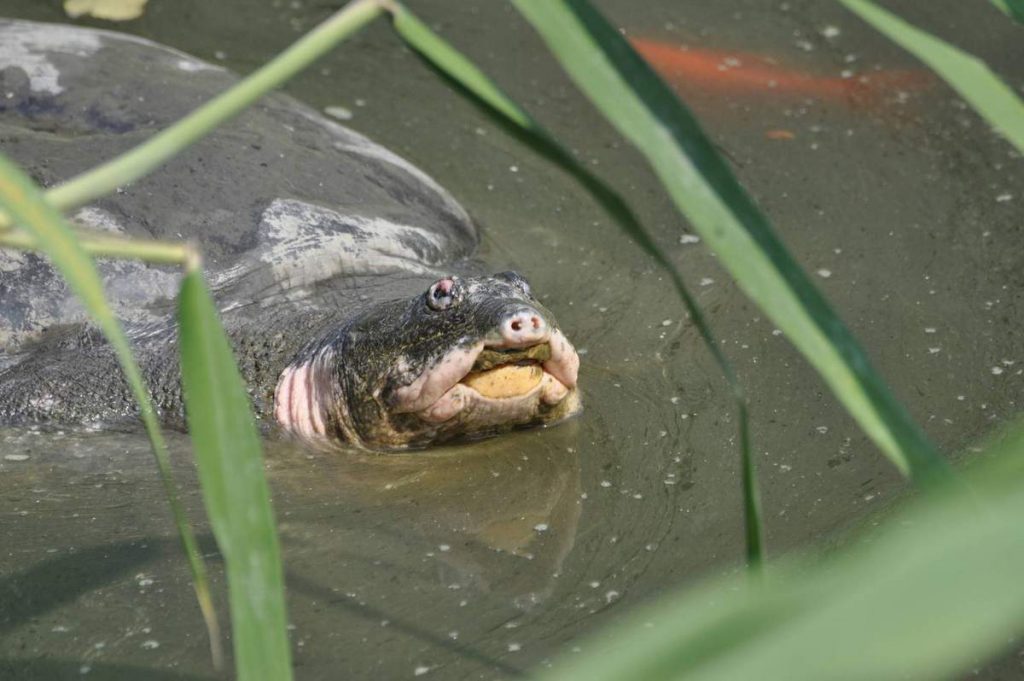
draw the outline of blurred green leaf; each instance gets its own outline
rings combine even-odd
[[[1024,102],[979,59],[915,27],[893,14],[866,0],[838,0],[845,6],[879,31],[924,62],[956,90],[984,118],[1022,152],[1024,152]]]
[[[1007,15],[1019,22],[1024,23],[1024,0],[992,0],[993,4]]]
[[[181,365],[187,414],[207,512],[227,568],[236,666],[239,679],[281,681],[292,678],[280,551],[263,465],[259,435],[253,421],[249,397],[199,269],[186,273],[179,296],[179,313]]]
[[[755,467],[751,451],[748,411],[744,391],[696,301],[690,293],[679,270],[615,190],[585,167],[528,113],[510,98],[474,64],[429,28],[405,7],[398,2],[389,4],[394,29],[437,73],[450,82],[503,128],[575,178],[615,220],[628,236],[667,272],[690,317],[729,385],[735,401],[739,435],[746,536],[747,563],[754,567],[762,561],[764,545]]]
[[[993,460],[974,475],[974,489],[946,486],[890,516],[880,528],[822,562],[809,558],[766,567],[763,580],[750,580],[737,576],[718,580],[675,595],[660,597],[658,603],[629,613],[615,625],[580,643],[581,654],[566,656],[540,679],[599,681],[617,679],[724,681],[755,679],[762,681],[818,681],[822,679],[870,679],[874,681],[948,678],[1011,645],[1013,635],[1024,632],[1024,585],[1019,577],[1024,560],[1024,535],[1019,528],[1024,512],[1024,470],[1014,463],[1015,475],[1007,477],[1008,463],[1024,459],[1024,429],[1019,430],[988,456]]]
[[[205,566],[193,535],[177,496],[166,446],[149,394],[122,328],[106,301],[101,280],[92,260],[79,245],[71,228],[60,213],[48,203],[40,189],[16,166],[0,154],[0,206],[24,229],[34,237],[36,245],[43,250],[68,283],[112,346],[132,392],[140,408],[140,415],[146,429],[175,522],[189,562],[198,601],[208,630],[215,665],[219,667],[221,663],[219,628],[210,596]]]
[[[745,292],[772,319],[817,370],[867,434],[901,471],[918,481],[926,477],[949,478],[948,467],[871,366],[863,350],[775,234],[768,221],[740,185],[694,117],[638,55],[620,33],[584,0],[514,0],[514,4],[536,29],[568,74],[614,126],[645,155],[672,198]]]

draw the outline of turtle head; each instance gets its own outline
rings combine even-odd
[[[307,348],[281,373],[275,394],[275,418],[286,430],[316,443],[345,442],[372,449],[394,449],[420,447],[446,440],[484,437],[519,427],[550,424],[577,414],[581,408],[577,388],[578,356],[549,311],[536,300],[527,281],[516,272],[506,272],[487,277],[472,278],[444,277],[413,298],[386,302],[367,309]]]

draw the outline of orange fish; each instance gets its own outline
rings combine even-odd
[[[887,93],[919,90],[931,84],[932,80],[928,71],[899,70],[875,71],[858,75],[852,73],[847,77],[828,77],[811,74],[787,67],[770,58],[758,55],[683,46],[642,38],[631,38],[630,42],[643,58],[663,77],[682,90],[696,88],[702,91],[733,95],[786,95],[855,102],[871,101]]]

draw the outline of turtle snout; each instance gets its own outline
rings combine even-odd
[[[544,317],[538,311],[531,308],[522,308],[505,318],[499,327],[503,339],[508,345],[519,346],[526,346],[545,341],[549,336],[549,326]]]

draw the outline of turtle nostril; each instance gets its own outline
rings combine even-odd
[[[502,324],[502,333],[506,341],[517,344],[537,342],[543,339],[547,332],[547,322],[536,310],[526,310],[522,309],[510,315]]]

